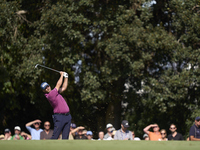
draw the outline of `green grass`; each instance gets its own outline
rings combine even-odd
[[[199,149],[199,142],[185,141],[102,141],[94,140],[96,141],[78,140],[46,140],[36,141],[32,140],[34,141],[0,141],[0,149],[3,150],[63,150],[114,150],[129,150],[127,149],[134,150],[190,150]]]

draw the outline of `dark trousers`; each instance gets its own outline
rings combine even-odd
[[[68,139],[70,130],[71,119],[71,115],[70,114],[66,115],[59,114],[55,114],[53,115],[54,129],[53,134],[51,138],[52,139],[58,139],[61,132],[62,132],[62,139]]]

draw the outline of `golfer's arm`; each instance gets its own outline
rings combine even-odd
[[[153,126],[151,125],[148,126],[143,129],[143,131],[148,134],[149,134],[149,129]]]
[[[62,88],[61,87],[60,93],[61,93],[67,89],[68,83],[68,78],[64,78],[64,82]]]
[[[200,139],[193,137],[195,136],[190,136],[190,140],[193,141],[200,141]]]
[[[63,73],[62,73],[58,81],[57,82],[56,87],[55,87],[57,90],[58,92],[62,84],[63,80]]]

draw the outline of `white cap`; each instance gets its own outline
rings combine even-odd
[[[107,129],[113,127],[113,125],[109,123],[109,124],[106,125],[106,127]]]
[[[15,126],[14,130],[18,130],[21,131],[21,128],[19,126]]]

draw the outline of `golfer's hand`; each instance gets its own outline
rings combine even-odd
[[[68,73],[64,72],[64,75],[62,75],[66,78],[68,78]]]
[[[60,75],[63,76],[64,74],[64,72],[62,71],[60,71]]]

